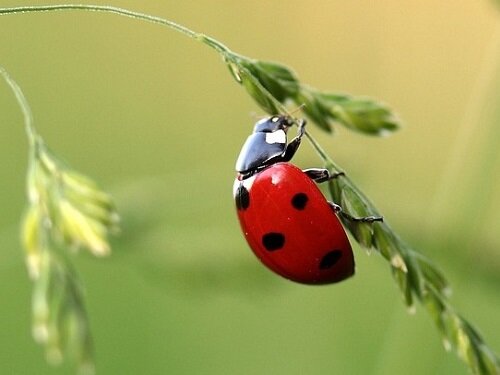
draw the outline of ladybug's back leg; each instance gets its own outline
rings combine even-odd
[[[357,222],[362,222],[369,223],[376,222],[376,221],[380,222],[384,221],[382,216],[373,216],[355,217],[345,212],[341,206],[332,202],[328,201],[329,204],[334,212],[341,215],[345,218],[350,221]]]
[[[344,172],[331,173],[328,169],[322,168],[311,168],[303,170],[303,171],[307,176],[317,183],[322,183],[345,175]],[[345,218],[351,221],[358,222],[365,222],[369,223],[377,221],[383,221],[383,217],[377,216],[355,217],[345,212],[341,206],[337,204],[332,202],[328,202],[332,208],[335,213],[341,215]]]

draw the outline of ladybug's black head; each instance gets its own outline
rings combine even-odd
[[[292,123],[288,116],[278,115],[259,120],[255,125],[253,133],[249,136],[242,149],[236,163],[236,169],[244,179],[250,176],[267,166],[282,160],[287,148],[287,131]]]
[[[283,130],[286,132],[287,130],[292,124],[288,116],[277,115],[270,117],[266,118],[259,121],[255,124],[253,132],[255,133],[262,132],[266,133],[273,132],[279,130]]]

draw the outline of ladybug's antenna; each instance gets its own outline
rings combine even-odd
[[[262,119],[266,117],[258,114],[254,111],[253,110],[250,114],[250,115],[254,121],[257,121]]]
[[[289,112],[291,113],[288,114],[292,115],[296,113],[297,112],[301,111],[306,105],[307,104],[303,103],[296,108]]]
[[[302,110],[306,105],[307,104],[303,103],[297,107],[289,112],[287,112],[286,116],[291,116],[296,113]],[[251,112],[250,114],[253,119],[258,121],[269,117],[271,116],[267,114],[265,115],[259,115],[255,112]]]
[[[293,124],[294,123],[299,126],[301,125],[299,125],[302,120],[297,121],[292,115],[302,110],[306,105],[307,104],[303,103],[296,108],[289,112],[288,117],[289,115],[290,121],[291,119]]]

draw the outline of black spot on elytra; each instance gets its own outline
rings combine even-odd
[[[283,234],[274,232],[270,232],[265,234],[262,236],[262,243],[266,249],[266,250],[271,251],[279,250],[283,247],[285,242],[285,238]]]
[[[333,250],[324,255],[320,262],[319,267],[322,270],[331,268],[332,267],[339,261],[343,253],[339,250]]]
[[[305,207],[308,201],[308,196],[304,193],[301,192],[294,195],[291,201],[292,206],[298,210],[303,210]]]
[[[235,198],[236,206],[238,210],[245,210],[249,207],[250,201],[250,196],[248,190],[242,185],[244,184],[240,184],[236,192]]]

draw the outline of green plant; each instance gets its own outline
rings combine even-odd
[[[24,236],[29,269],[35,280],[34,294],[44,295],[44,307],[36,308],[38,299],[34,298],[35,329],[39,312],[53,316],[56,323],[61,320],[59,314],[67,311],[59,306],[73,306],[71,321],[77,321],[80,335],[74,335],[80,365],[89,369],[91,347],[87,322],[78,280],[63,252],[57,250],[59,244],[71,245],[80,244],[99,255],[108,252],[106,237],[109,231],[116,227],[116,215],[108,197],[97,189],[93,183],[65,167],[48,150],[33,128],[29,109],[17,85],[2,71],[3,75],[14,90],[24,111],[31,151],[28,187],[30,204],[24,223]],[[400,122],[387,107],[371,99],[323,92],[302,84],[292,70],[281,64],[251,59],[233,52],[219,41],[164,19],[109,6],[77,5],[61,5],[6,8],[0,8],[0,15],[31,12],[74,10],[98,11],[117,14],[169,27],[212,48],[220,55],[234,77],[267,113],[285,113],[291,116],[285,104],[305,105],[304,111],[311,121],[326,131],[332,131],[332,125],[338,123],[365,134],[378,135],[395,130]],[[344,225],[349,229],[356,240],[367,249],[376,248],[388,262],[391,272],[402,293],[406,305],[412,310],[416,301],[422,303],[432,316],[443,338],[445,349],[454,349],[474,374],[497,374],[500,370],[500,361],[469,322],[459,315],[449,301],[449,288],[444,276],[429,260],[404,243],[386,222],[373,224],[344,221]],[[344,176],[329,182],[329,189],[334,201],[341,204],[351,216],[381,215],[376,208],[348,177]],[[305,134],[328,169],[335,173],[342,171],[310,134]],[[61,345],[58,340],[59,332],[51,339],[45,339],[50,359],[60,358]],[[65,288],[53,290],[42,286],[58,284],[60,279]],[[44,267],[49,270],[54,279],[41,277]]]
[[[32,331],[34,339],[45,346],[47,361],[57,364],[63,360],[64,350],[71,352],[76,359],[82,373],[93,373],[93,348],[87,314],[85,307],[83,286],[79,277],[62,247],[73,250],[84,247],[97,257],[109,254],[110,249],[107,239],[108,233],[117,229],[118,216],[110,197],[99,189],[93,181],[69,168],[52,153],[34,127],[32,113],[20,87],[1,66],[0,73],[12,90],[22,110],[30,148],[27,178],[27,188],[28,204],[23,222],[22,236],[28,273],[33,283],[32,305],[33,323]]]

